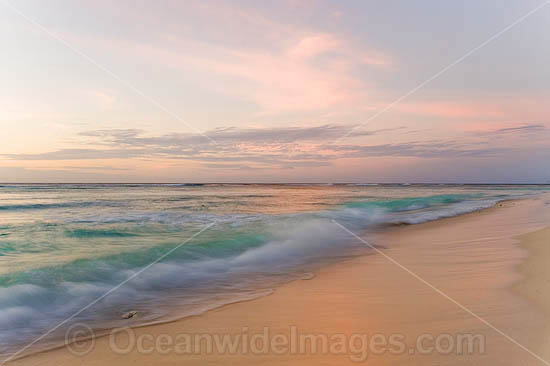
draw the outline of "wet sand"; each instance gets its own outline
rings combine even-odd
[[[361,362],[376,365],[545,365],[538,357],[550,360],[548,343],[550,311],[550,227],[550,197],[542,196],[538,199],[505,202],[494,208],[454,218],[418,225],[400,227],[364,235],[365,240],[378,246],[383,254],[376,252],[322,268],[314,277],[288,283],[276,289],[272,295],[250,301],[230,305],[193,317],[170,323],[133,329],[133,342],[137,346],[122,354],[113,351],[113,340],[121,352],[128,345],[128,333],[124,331],[112,337],[101,337],[92,342],[83,342],[71,348],[86,355],[78,355],[64,347],[12,361],[13,365],[206,365],[346,365]],[[214,344],[209,351],[208,342],[214,335],[240,337],[236,352],[220,352]],[[478,341],[471,350],[463,347],[460,353],[457,339],[467,334]],[[198,349],[184,345],[198,334],[205,336]],[[314,336],[318,342],[316,351],[307,340]]]

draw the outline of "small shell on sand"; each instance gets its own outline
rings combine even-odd
[[[122,315],[122,318],[125,319],[129,319],[135,316],[136,314],[137,316],[137,311],[130,311]]]

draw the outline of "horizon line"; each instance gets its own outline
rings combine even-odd
[[[217,184],[234,185],[313,185],[349,185],[354,184],[359,185],[363,184],[364,185],[546,185],[550,186],[550,182],[542,183],[512,183],[501,182],[495,183],[483,182],[479,183],[467,182],[0,182],[0,185],[11,184],[9,185],[40,184],[81,185],[120,185],[124,184],[145,185],[172,185],[176,184],[187,185],[213,185]]]

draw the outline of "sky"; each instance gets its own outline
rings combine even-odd
[[[218,1],[144,1],[0,0],[0,132],[0,182],[387,182],[550,183],[550,5],[541,0],[387,1],[343,0]]]

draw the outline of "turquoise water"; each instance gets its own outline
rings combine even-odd
[[[359,185],[52,185],[0,185],[0,352],[9,353],[73,315],[63,326],[41,341],[42,345],[52,344],[62,336],[63,330],[76,322],[85,322],[94,328],[108,329],[113,327],[159,321],[187,315],[230,302],[263,294],[271,287],[315,269],[319,265],[365,251],[365,247],[333,224],[333,219],[358,233],[368,235],[368,230],[390,224],[416,224],[486,208],[503,199],[533,195],[549,188],[544,186]],[[115,291],[82,312],[78,311],[151,263],[149,268]],[[131,320],[121,320],[121,313],[137,309],[139,316]],[[157,262],[158,258],[177,247],[169,255]],[[207,226],[208,229],[189,240]]]

